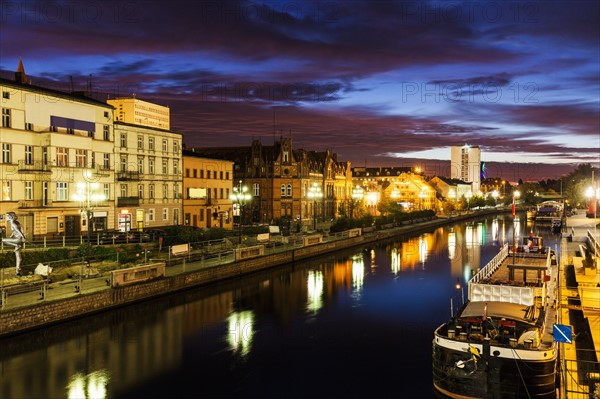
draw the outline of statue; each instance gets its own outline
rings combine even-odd
[[[17,215],[13,212],[8,212],[6,215],[6,221],[10,224],[12,232],[11,236],[7,238],[3,238],[2,241],[4,243],[15,246],[16,270],[16,275],[21,277],[21,251],[26,240],[23,231],[22,233],[21,225],[18,221]]]

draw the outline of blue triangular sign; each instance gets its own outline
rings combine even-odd
[[[570,325],[554,324],[553,325],[553,331],[554,341],[557,342],[572,343],[572,329]]]

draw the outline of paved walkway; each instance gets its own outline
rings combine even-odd
[[[562,238],[560,259],[561,269],[561,315],[560,324],[573,325],[576,321],[570,320],[569,310],[575,308],[567,302],[569,298],[579,297],[584,318],[588,321],[597,358],[600,358],[600,269],[584,268],[580,255],[580,246],[586,247],[588,231],[600,242],[599,236],[600,230],[594,230],[594,223],[599,219],[587,218],[583,212],[567,219],[567,229]],[[580,384],[581,377],[578,372],[578,351],[585,350],[577,347],[577,338],[575,337],[574,344],[563,344],[567,374],[567,398],[588,397],[578,395],[576,391],[589,389],[587,384]],[[577,287],[568,287],[564,265],[574,265],[574,270]]]

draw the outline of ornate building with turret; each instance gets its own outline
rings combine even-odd
[[[339,162],[336,154],[328,150],[321,152],[309,151],[302,149],[294,149],[292,137],[281,137],[271,145],[265,145],[259,140],[253,140],[250,147],[197,148],[186,149],[207,158],[228,160],[234,162],[234,185],[246,186],[252,198],[242,209],[242,224],[262,223],[276,223],[296,231],[301,229],[309,230],[319,223],[328,221],[338,216],[343,208],[347,206],[352,190],[352,178],[350,162]]]

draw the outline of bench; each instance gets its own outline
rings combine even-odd
[[[47,289],[48,280],[38,280],[38,281],[15,284],[4,286],[1,291],[0,302],[2,306],[6,305],[8,296],[13,295],[31,292],[38,290],[40,291],[41,300],[45,297],[45,293]]]

